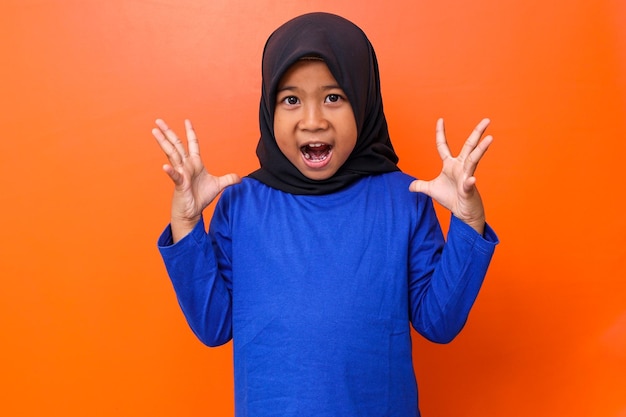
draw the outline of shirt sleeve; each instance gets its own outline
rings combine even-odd
[[[231,322],[232,306],[231,289],[229,283],[223,279],[220,273],[212,244],[206,233],[203,218],[192,231],[182,239],[174,244],[171,232],[171,226],[168,225],[159,238],[157,244],[175,291],[179,304],[190,327],[197,337],[205,344],[209,346],[217,346],[228,342],[232,337],[232,327]]]
[[[437,242],[438,227],[427,226],[437,219],[431,209],[422,218],[423,223],[421,229],[426,230],[426,234],[420,237],[419,244],[412,248],[412,259],[426,259],[434,266],[430,270],[422,265],[410,270],[421,272],[411,276],[410,285],[411,320],[414,327],[422,336],[436,343],[448,343],[454,339],[465,325],[470,311],[477,297],[498,241],[496,234],[490,226],[486,225],[482,236],[468,225],[452,215],[446,243],[441,246]]]

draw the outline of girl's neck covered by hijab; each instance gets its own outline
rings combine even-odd
[[[260,105],[260,126],[261,136],[257,146],[257,154],[261,168],[253,172],[249,176],[271,187],[288,193],[306,195],[320,195],[338,191],[365,176],[398,171],[398,160],[390,140],[381,97],[378,64],[372,45],[362,30],[342,17],[326,13],[310,13],[292,19],[277,29],[269,38],[264,48],[262,68],[262,93]],[[352,107],[356,121],[358,134],[356,145],[348,159],[336,174],[325,180],[312,180],[303,175],[286,157],[280,150],[274,137],[273,126],[277,87],[282,76],[293,64],[305,57],[318,57],[323,60],[345,93]]]

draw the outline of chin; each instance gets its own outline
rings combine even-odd
[[[311,180],[318,181],[322,181],[331,178],[336,172],[336,170],[335,170],[331,172],[325,171],[327,172],[309,172],[302,170],[299,171],[306,177]]]

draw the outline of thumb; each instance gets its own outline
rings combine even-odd
[[[218,187],[220,191],[221,191],[227,187],[235,184],[240,182],[241,180],[242,179],[238,175],[234,173],[230,173],[219,177],[217,178],[218,182]]]
[[[430,181],[416,180],[414,180],[409,186],[409,190],[412,192],[416,192],[423,193],[430,196]]]

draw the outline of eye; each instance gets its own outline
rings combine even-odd
[[[326,102],[329,103],[334,103],[338,102],[344,98],[341,95],[337,94],[329,94],[326,98]]]
[[[281,99],[280,102],[285,104],[291,106],[299,104],[299,100],[297,97],[293,96],[288,96]]]

